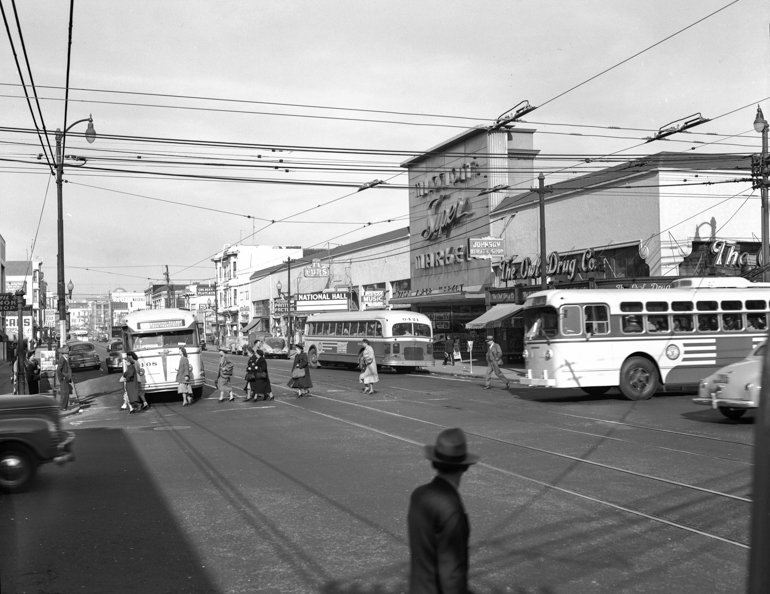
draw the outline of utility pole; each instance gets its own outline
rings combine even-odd
[[[291,259],[290,256],[287,260],[288,275],[287,273],[288,280],[287,285],[287,306],[288,316],[287,320],[288,324],[288,345],[289,351],[291,350],[293,338],[292,320],[291,311]]]
[[[166,290],[167,290],[166,301],[166,308],[171,308],[172,301],[171,300],[171,287],[168,267],[166,264],[165,268]]]
[[[546,242],[545,209],[545,194],[554,192],[550,189],[545,189],[544,184],[544,174],[540,173],[538,177],[539,183],[538,188],[531,188],[531,191],[539,194],[540,243],[540,264],[541,290],[547,290],[547,280],[546,269],[547,265]]]

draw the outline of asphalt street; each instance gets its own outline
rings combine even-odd
[[[152,410],[130,415],[120,410],[121,390],[117,375],[97,371],[77,372],[79,394],[89,406],[64,424],[77,433],[77,462],[63,467],[44,466],[30,491],[0,499],[0,581],[3,593],[202,592],[405,593],[408,563],[406,516],[409,492],[433,476],[421,450],[442,428],[460,426],[467,432],[470,449],[483,457],[464,477],[461,490],[471,521],[471,585],[477,593],[744,592],[746,579],[753,426],[752,416],[735,422],[691,402],[692,395],[666,395],[634,403],[613,392],[594,398],[578,392],[511,387],[482,390],[483,381],[458,369],[408,375],[383,372],[375,395],[362,395],[357,372],[337,368],[312,370],[313,397],[297,399],[288,387],[289,361],[269,361],[275,402],[218,402],[212,390],[218,355],[204,354],[208,385],[201,400],[184,409],[175,394],[151,396]],[[234,356],[237,378],[244,376],[246,359]]]

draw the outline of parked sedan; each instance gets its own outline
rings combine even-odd
[[[70,357],[70,365],[73,370],[87,368],[99,369],[101,366],[101,361],[93,343],[76,341],[69,343]]]
[[[123,372],[123,346],[122,341],[113,341],[107,346],[108,352],[106,362],[106,369],[108,374],[114,372]]]
[[[719,410],[726,418],[735,419],[742,417],[748,409],[758,408],[761,385],[762,363],[765,351],[765,342],[758,346],[743,360],[720,369],[715,373],[702,380],[700,384],[698,397],[692,400],[697,404],[707,405]]]

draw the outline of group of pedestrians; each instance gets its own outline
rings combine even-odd
[[[145,410],[151,408],[145,397],[145,371],[135,352],[131,351],[126,353],[125,362],[125,368],[120,380],[124,385],[124,401],[121,410],[127,409],[130,414],[140,410]]]
[[[264,354],[261,341],[256,340],[253,347],[249,346],[245,348],[248,358],[245,379],[246,383],[244,387],[246,395],[244,402],[264,400],[274,400],[267,363]],[[229,358],[228,354],[224,348],[220,348],[220,359],[216,381],[217,389],[220,393],[219,402],[225,401],[225,397],[229,396],[228,401],[233,401],[237,398],[234,393],[232,383],[234,372],[234,365]]]

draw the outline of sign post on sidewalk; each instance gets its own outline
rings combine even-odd
[[[472,375],[473,371],[473,366],[472,361],[473,361],[472,357],[473,341],[467,341],[469,353],[470,368],[470,372]]]

